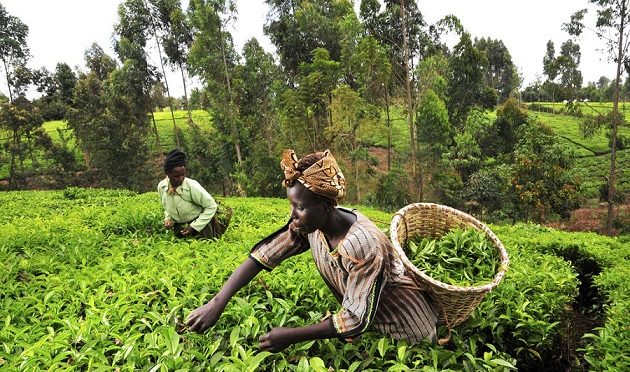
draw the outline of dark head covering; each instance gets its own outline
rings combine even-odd
[[[171,169],[181,166],[186,166],[186,156],[183,152],[178,149],[174,149],[165,156],[164,163],[164,171],[167,172]]]

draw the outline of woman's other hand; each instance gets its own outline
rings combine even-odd
[[[292,344],[295,343],[294,338],[294,328],[284,327],[276,327],[269,332],[259,338],[259,348],[265,351],[275,352],[279,352],[285,349]]]
[[[190,236],[194,235],[195,230],[189,225],[187,226],[181,230],[181,235],[184,236]]]
[[[203,333],[217,322],[225,307],[225,305],[218,302],[215,297],[207,303],[196,309],[189,314],[186,319],[186,323],[190,330],[199,333]]]
[[[174,221],[170,219],[168,219],[164,221],[164,225],[165,229],[169,229],[173,228],[174,224]]]

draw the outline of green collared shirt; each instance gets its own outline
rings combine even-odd
[[[189,225],[197,231],[201,231],[210,221],[217,211],[217,204],[210,194],[196,181],[189,178],[185,178],[181,185],[177,187],[173,195],[168,193],[170,183],[167,177],[164,180],[160,181],[157,187],[161,204],[164,209],[164,216],[165,220],[172,220],[178,223],[184,223],[192,221]]]

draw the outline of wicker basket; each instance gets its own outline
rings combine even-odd
[[[397,212],[392,219],[390,229],[390,237],[396,251],[402,260],[406,268],[412,272],[420,286],[431,296],[441,321],[448,327],[449,333],[448,338],[438,341],[442,344],[449,341],[451,328],[456,326],[466,320],[488,292],[495,288],[503,278],[509,264],[509,258],[503,245],[493,232],[485,225],[468,214],[453,208],[441,205],[429,203],[416,203],[408,205]],[[500,257],[501,265],[493,281],[484,285],[472,287],[464,287],[447,284],[434,279],[412,264],[403,249],[408,239],[420,237],[439,238],[451,230],[457,228],[473,228],[484,232],[496,249]]]

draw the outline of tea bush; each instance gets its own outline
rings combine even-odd
[[[368,332],[351,344],[336,339],[299,343],[279,354],[258,351],[258,337],[277,325],[297,326],[316,322],[339,307],[316,270],[309,253],[289,259],[271,273],[262,273],[231,300],[218,324],[203,335],[176,332],[177,327],[190,311],[211,298],[256,242],[284,224],[290,207],[285,199],[245,198],[218,199],[235,210],[231,226],[221,239],[214,241],[178,240],[162,229],[162,213],[155,193],[137,194],[115,190],[68,189],[64,191],[0,192],[4,212],[0,218],[0,369],[13,370],[213,370],[338,371],[465,370],[507,370],[532,367],[554,353],[554,342],[563,333],[559,325],[564,307],[578,295],[577,271],[557,255],[570,246],[598,261],[603,271],[593,278],[605,299],[606,324],[589,336],[583,353],[592,369],[628,369],[628,309],[628,248],[618,240],[589,234],[569,234],[530,225],[492,227],[507,246],[512,262],[504,281],[479,306],[469,320],[454,329],[451,342],[445,346],[424,343],[410,345]],[[360,210],[386,231],[392,214],[362,206]]]

